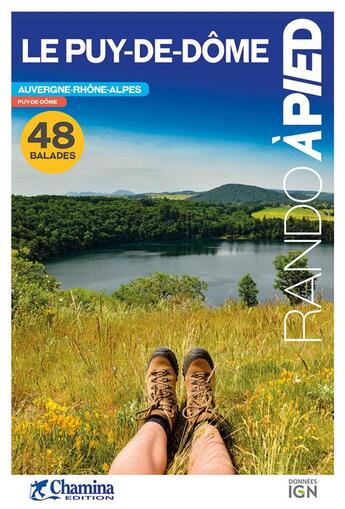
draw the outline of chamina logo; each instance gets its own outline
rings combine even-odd
[[[49,499],[82,500],[114,500],[114,489],[113,485],[109,483],[105,484],[99,482],[95,480],[88,484],[80,483],[81,484],[68,483],[63,479],[46,479],[33,482],[30,486],[30,499],[34,501],[44,501]]]

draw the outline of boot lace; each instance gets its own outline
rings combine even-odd
[[[162,410],[165,414],[171,417],[174,415],[173,406],[175,402],[171,377],[167,370],[155,370],[150,373],[151,390],[148,397],[149,401],[149,405],[143,409],[136,412],[136,420],[143,420],[150,416],[153,410],[156,409]]]
[[[193,421],[200,417],[204,412],[208,412],[213,415],[215,413],[213,409],[213,393],[211,383],[211,379],[212,373],[199,372],[191,375],[191,385],[193,385],[188,403],[183,410],[182,414],[184,418]]]

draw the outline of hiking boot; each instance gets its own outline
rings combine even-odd
[[[149,405],[145,408],[136,413],[137,419],[146,421],[149,418],[154,417],[165,418],[168,424],[167,429],[171,434],[176,425],[178,416],[178,407],[176,395],[176,385],[178,374],[178,363],[174,353],[169,349],[165,347],[159,347],[152,354],[148,365],[146,377],[146,392]]]
[[[187,396],[186,406],[183,410],[182,414],[190,427],[194,426],[203,422],[208,422],[215,424],[220,416],[214,410],[215,405],[214,398],[215,381],[214,366],[211,356],[207,351],[201,348],[195,348],[188,353],[185,357],[183,367],[183,373],[185,381]]]

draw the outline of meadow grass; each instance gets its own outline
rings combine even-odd
[[[263,209],[253,213],[252,216],[258,219],[263,219],[264,216],[268,219],[275,218],[283,218],[290,207],[286,206],[279,206],[277,207],[267,207]],[[304,217],[311,220],[317,220],[315,213],[309,209],[304,208],[302,209],[297,209],[292,212],[290,216],[298,219],[302,219]],[[334,222],[334,216],[328,215],[324,213],[329,211],[319,210],[320,215],[322,220]]]
[[[162,306],[155,309],[129,308],[102,301],[89,311],[75,303],[37,315],[20,315],[13,323],[12,371],[13,427],[12,442],[14,474],[106,474],[113,458],[135,433],[137,425],[133,414],[144,405],[144,377],[149,355],[158,345],[166,345],[174,350],[181,365],[184,354],[192,347],[200,346],[209,350],[215,360],[217,384],[216,394],[217,408],[226,421],[223,433],[239,474],[333,474],[333,304],[322,302],[322,313],[316,314],[310,324],[309,332],[323,341],[319,343],[283,343],[282,338],[283,316],[290,307],[277,302],[265,303],[253,308],[246,308],[235,302],[230,302],[219,308],[209,308],[202,305]],[[185,474],[190,445],[188,441],[182,450],[176,445],[174,455],[170,455],[168,474]],[[178,398],[182,401],[185,394],[181,375],[178,382]]]

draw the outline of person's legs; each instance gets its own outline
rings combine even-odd
[[[186,405],[183,411],[183,415],[187,422],[189,432],[194,430],[191,452],[188,467],[188,474],[234,474],[235,471],[230,458],[220,434],[216,426],[220,422],[221,418],[219,414],[215,411],[215,402],[214,398],[215,386],[215,370],[213,361],[209,353],[205,350],[201,348],[195,348],[187,354],[184,360],[183,371],[186,388],[187,398]]]
[[[155,422],[146,422],[140,429],[132,439],[117,456],[110,467],[109,474],[164,474],[167,462],[167,434],[161,425]]]
[[[214,426],[205,422],[194,434],[191,451],[188,466],[188,474],[198,475],[202,474],[215,475],[228,475],[235,474],[235,470],[233,466],[229,455],[219,432],[215,426]]]
[[[109,474],[164,474],[167,463],[167,450],[168,434],[172,433],[176,425],[178,416],[178,408],[176,396],[176,384],[178,373],[178,364],[174,353],[166,347],[160,347],[154,351],[150,359],[146,376],[146,392],[149,405],[143,410],[137,412],[137,418],[144,421],[143,425],[133,438],[115,458],[109,470]]]

